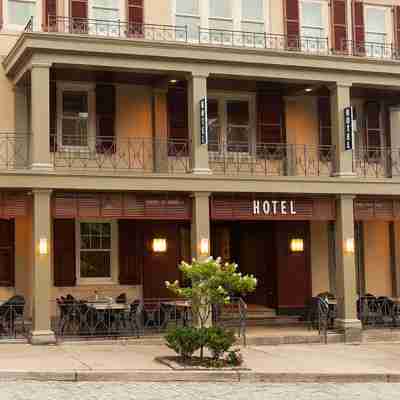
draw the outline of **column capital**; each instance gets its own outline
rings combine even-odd
[[[328,89],[332,91],[332,90],[336,90],[338,88],[346,88],[350,89],[353,85],[353,83],[351,82],[344,82],[340,81],[338,82],[333,83],[329,85],[328,84]]]
[[[47,62],[34,62],[30,64],[30,68],[31,70],[35,68],[43,68],[47,69],[51,68],[52,64],[53,63]]]
[[[205,72],[199,72],[195,71],[197,72],[193,72],[190,74],[190,78],[197,78],[201,79],[202,78],[206,79],[209,78],[210,74]]]
[[[211,192],[194,192],[190,194],[190,197],[195,198],[209,198],[211,196]]]
[[[353,201],[355,200],[357,196],[356,195],[348,194],[339,194],[341,195],[337,195],[336,198],[338,200],[353,200]]]
[[[53,189],[41,188],[37,189],[32,189],[31,192],[34,195],[51,195],[53,191]]]

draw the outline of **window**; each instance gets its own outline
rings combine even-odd
[[[200,20],[199,0],[176,0],[176,26],[187,26],[189,39],[198,39],[199,32]]]
[[[211,29],[224,30],[233,30],[232,4],[231,0],[210,0],[210,15],[209,26]]]
[[[113,222],[87,222],[77,221],[77,228],[78,232],[77,237],[79,238],[78,245],[77,263],[78,267],[78,276],[82,281],[95,279],[102,281],[111,281],[113,277],[113,258],[115,258],[114,250],[115,244],[116,224]]]
[[[390,27],[391,21],[390,7],[365,6],[365,11],[365,49],[368,56],[377,57],[385,57],[387,49],[388,56],[390,56],[389,46],[386,48],[385,44],[390,44],[392,41],[392,28]]]
[[[91,28],[93,34],[99,35],[114,36],[118,36],[120,31],[120,27],[118,21],[120,18],[119,0],[91,0],[91,19],[96,20],[96,24],[92,24],[90,28]],[[104,23],[100,22],[104,20]]]
[[[309,51],[316,50],[314,51],[327,50],[328,44],[326,40],[328,33],[328,2],[324,0],[302,0],[300,3],[300,18],[301,28],[300,32],[302,49]]]
[[[265,32],[264,19],[265,12],[264,11],[264,0],[242,0],[242,30],[248,32],[256,32],[263,33]]]
[[[58,95],[57,104],[58,108],[57,113],[58,117],[57,128],[57,141],[60,146],[60,150],[88,149],[91,144],[92,132],[92,120],[94,116],[93,110],[94,94],[94,89],[90,89],[88,85],[62,85],[58,91]]]
[[[36,0],[8,0],[7,5],[8,5],[7,10],[7,21],[9,25],[16,26],[24,27],[28,22],[31,17],[35,18],[36,14]]]

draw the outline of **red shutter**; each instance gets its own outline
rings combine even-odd
[[[128,31],[130,35],[139,36],[143,35],[144,13],[144,7],[143,0],[128,0],[128,19],[129,27]]]
[[[87,20],[88,16],[88,0],[70,0],[70,15],[71,19],[69,27],[72,33],[88,33],[88,24]]]
[[[333,49],[337,52],[346,52],[348,48],[347,45],[347,0],[332,0],[331,6],[332,18],[332,31]]]
[[[318,112],[319,120],[320,142],[320,146],[331,146],[331,118],[330,101],[330,97],[318,97]]]
[[[257,97],[257,111],[258,129],[257,140],[259,144],[281,144],[285,143],[284,114],[284,103],[281,95],[259,94]]]
[[[115,153],[115,122],[116,100],[115,85],[96,85],[96,109],[97,121],[96,148],[98,152],[105,153]]]
[[[353,0],[353,55],[365,55],[365,39],[364,18],[364,5],[362,1],[358,0]]]
[[[76,283],[76,269],[75,246],[75,220],[71,219],[67,219],[63,220],[55,219],[53,227],[53,245],[54,253],[53,251],[54,277],[54,286],[61,287],[74,286]]]
[[[143,238],[141,232],[138,228],[138,223],[131,220],[119,220],[119,233],[118,237],[119,243],[119,283],[122,285],[138,285],[142,283],[143,267],[143,251],[144,247]]]
[[[14,287],[14,272],[15,268],[14,255],[15,250],[14,245],[15,241],[14,226],[14,219],[8,220],[2,219],[0,222],[0,286],[5,287]]]
[[[398,55],[399,58],[400,46],[400,6],[395,6],[394,9],[394,22],[395,36],[394,34],[395,40],[396,52],[394,53]]]
[[[56,21],[55,17],[57,16],[57,0],[44,0],[44,19],[43,24],[44,30],[53,30],[53,29],[56,25]]]
[[[381,145],[382,127],[381,126],[381,111],[379,103],[373,102],[368,102],[366,105],[366,146],[369,148],[376,149],[380,147]]]
[[[300,48],[300,33],[299,0],[285,0],[285,25],[287,40],[286,46],[288,49],[297,50]]]

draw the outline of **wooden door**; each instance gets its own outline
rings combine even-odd
[[[14,220],[9,220],[1,219],[0,222],[0,286],[10,287],[14,286],[14,270],[15,266],[14,259],[14,245],[15,241],[14,236]]]
[[[171,222],[171,223],[143,224],[144,242],[143,279],[143,294],[144,298],[166,298],[173,297],[172,293],[166,289],[165,281],[173,282],[182,278],[178,266],[180,262],[181,254],[179,232],[179,224]],[[152,249],[152,242],[154,238],[165,238],[167,241],[167,250],[163,253],[155,253]]]
[[[302,311],[311,296],[311,279],[310,256],[310,243],[309,222],[285,222],[277,223],[276,243],[277,251],[277,287],[278,307],[282,313],[290,312],[291,313],[297,310]],[[304,242],[304,251],[296,253],[290,252],[290,241],[294,238],[303,238]]]
[[[240,271],[245,274],[252,274],[256,277],[258,282],[255,292],[246,296],[246,302],[250,304],[256,304],[271,307],[276,307],[276,265],[275,258],[276,248],[274,242],[274,224],[270,222],[264,222],[256,224],[239,224],[239,248],[240,256],[239,263]]]

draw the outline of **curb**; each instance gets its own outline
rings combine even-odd
[[[265,373],[242,371],[179,371],[153,370],[120,370],[116,371],[104,370],[100,371],[86,370],[56,371],[20,371],[4,370],[0,372],[0,381],[7,381],[11,382],[24,381],[51,382],[161,382],[166,383],[171,382],[201,383],[205,382],[212,383],[237,383],[241,382],[246,383],[284,383],[288,384],[293,383],[400,383],[400,373],[356,373],[352,374],[342,373]]]

